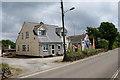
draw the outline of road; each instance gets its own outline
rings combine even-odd
[[[72,64],[59,68],[52,70],[47,71],[42,73],[39,73],[34,75],[34,74],[26,76],[25,78],[112,78],[113,74],[114,75],[118,68],[118,50],[120,50],[120,49],[116,49],[112,50],[102,54],[102,55],[93,56],[89,58],[85,59],[81,61],[73,62]]]

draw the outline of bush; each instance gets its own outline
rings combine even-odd
[[[67,56],[76,56],[84,54],[87,55],[89,53],[95,52],[100,50],[102,49],[89,49],[87,50],[75,52],[71,52],[67,53]]]
[[[67,53],[67,56],[76,56],[82,54],[82,52],[80,51],[76,52],[71,52]]]
[[[65,57],[64,61],[73,61],[81,59],[86,57],[100,53],[104,51],[104,49],[89,49],[87,50],[75,52],[71,52],[67,53],[66,57]]]
[[[114,49],[120,47],[120,42],[116,41],[113,43],[112,49],[113,48]]]
[[[102,39],[98,42],[97,47],[99,48],[103,48],[107,51],[108,50],[109,42],[109,41],[105,39]]]

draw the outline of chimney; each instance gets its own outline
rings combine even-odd
[[[42,22],[40,22],[40,25],[45,24]]]

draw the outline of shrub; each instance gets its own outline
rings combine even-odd
[[[87,50],[75,52],[71,52],[67,53],[67,56],[75,56],[83,54],[87,55],[87,53],[93,52],[101,50],[102,49],[89,49]]]
[[[116,41],[113,43],[112,49],[113,48],[114,49],[120,47],[120,42]]]
[[[107,51],[108,50],[109,42],[109,41],[105,39],[102,39],[98,42],[97,47],[99,48],[103,48]]]
[[[73,61],[81,59],[89,56],[97,54],[104,51],[103,49],[89,49],[87,50],[75,52],[71,52],[67,53],[65,58],[64,61]]]
[[[82,52],[80,51],[76,52],[71,52],[67,53],[67,56],[76,56],[82,54]]]

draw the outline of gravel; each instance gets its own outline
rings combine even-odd
[[[19,68],[23,70],[20,72],[19,73],[17,76],[18,77],[20,77],[30,74],[37,72],[38,72],[52,68],[60,66],[67,64],[67,63],[60,62],[58,61],[62,61],[63,57],[64,56],[58,56],[56,57],[41,58],[2,58],[2,62],[5,63],[7,63],[11,66],[15,68]],[[56,62],[57,61],[59,62]]]

